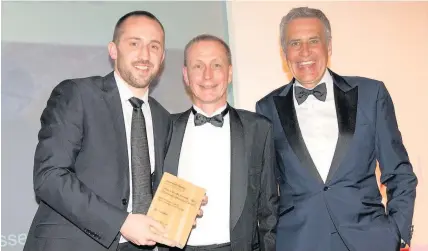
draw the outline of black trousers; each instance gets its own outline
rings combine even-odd
[[[117,251],[140,251],[144,250],[145,251],[152,250],[155,248],[152,246],[138,246],[130,242],[126,242],[124,243],[120,243],[118,247]]]
[[[230,243],[226,243],[222,244],[217,244],[201,246],[194,246],[186,245],[183,249],[173,248],[169,250],[171,251],[231,251],[231,247]]]

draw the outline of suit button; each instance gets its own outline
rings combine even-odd
[[[322,189],[325,191],[329,190],[329,188],[330,187],[326,186]]]
[[[128,201],[127,199],[122,199],[122,203],[123,205],[127,205]]]

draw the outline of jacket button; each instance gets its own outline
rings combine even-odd
[[[126,198],[124,199],[122,199],[122,203],[123,205],[127,205],[128,201]]]
[[[325,191],[329,190],[329,188],[330,187],[326,186],[322,189]]]

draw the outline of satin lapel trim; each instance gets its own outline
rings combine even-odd
[[[330,168],[327,178],[326,183],[329,183],[340,166],[347,152],[352,141],[355,130],[356,122],[357,109],[358,99],[358,88],[356,87],[345,92],[339,88],[336,84],[334,87],[334,91],[336,110],[338,124],[339,134],[338,140],[335,151]]]
[[[173,130],[169,147],[165,158],[164,167],[164,171],[172,174],[177,176],[178,172],[178,168],[180,155],[184,136],[188,120],[191,110],[189,110],[181,114],[176,121],[173,122]]]
[[[275,96],[274,101],[284,132],[289,143],[293,151],[300,161],[302,167],[306,169],[317,181],[323,184],[324,183],[310,155],[303,138],[300,129],[294,105],[293,98],[293,90],[292,85],[284,96]]]
[[[245,141],[243,127],[242,123],[236,110],[230,107],[229,109],[230,123],[231,147],[231,162],[230,205],[230,225],[231,233],[233,233],[233,230],[237,223],[242,213],[245,203],[247,195],[248,169],[248,162],[245,155]]]

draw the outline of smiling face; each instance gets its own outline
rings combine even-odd
[[[227,88],[232,79],[232,66],[229,62],[226,50],[219,41],[203,40],[195,43],[188,49],[186,65],[183,69],[183,74],[186,85],[190,88],[193,98],[193,103],[199,107],[202,107],[208,105],[215,109],[219,108],[227,103]]]
[[[297,18],[290,22],[287,27],[285,56],[289,68],[294,77],[304,86],[308,88],[311,88],[318,84],[327,69],[328,59],[331,54],[331,40],[326,37],[325,27],[319,19],[315,18]]]
[[[115,62],[115,72],[129,85],[131,89],[142,89],[146,90],[153,79],[157,77],[161,65],[164,59],[164,33],[160,25],[156,21],[144,16],[131,16],[124,21],[121,26],[120,35],[117,42],[111,42],[109,45],[109,52],[111,57]]]

